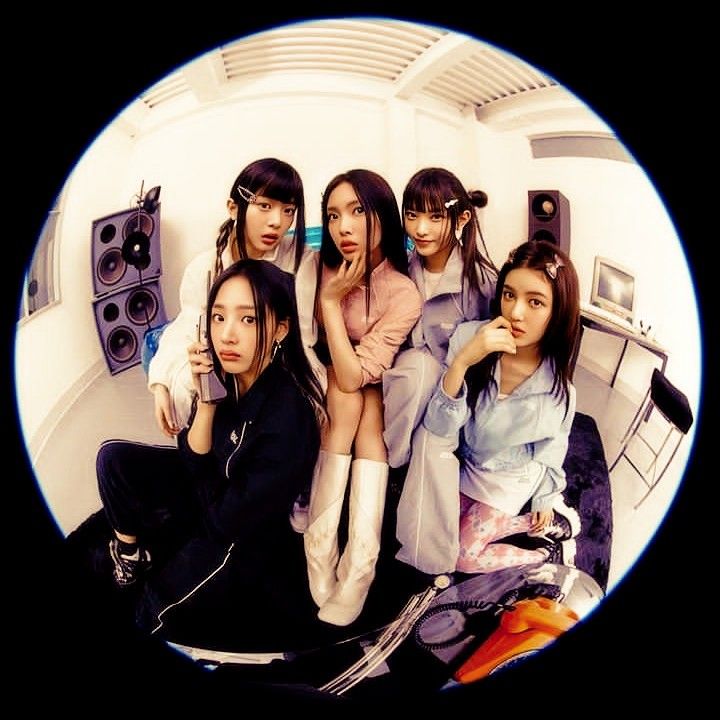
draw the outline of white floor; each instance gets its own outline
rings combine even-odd
[[[142,368],[138,365],[113,376],[104,371],[80,397],[59,422],[38,452],[33,464],[40,487],[61,531],[66,535],[100,506],[94,465],[97,449],[104,440],[120,438],[172,446],[172,441],[160,433],[154,421],[152,398],[146,387]],[[686,463],[689,441],[685,439],[685,448],[679,452],[661,483],[637,509],[632,508],[646,490],[643,482],[626,461],[621,460],[611,474],[613,506],[613,539],[608,591],[620,580],[642,552],[664,517],[673,498]],[[578,394],[578,410],[595,418],[602,438],[608,465],[615,459],[621,437],[636,409],[636,405],[593,374],[578,365],[574,379]]]
[[[662,479],[638,507],[634,507],[647,492],[647,486],[625,458],[620,460],[610,474],[613,509],[613,536],[608,585],[608,592],[619,582],[636,561],[650,541],[666,515],[681,481],[691,445],[689,438],[683,438],[680,448]],[[577,410],[593,417],[598,425],[608,466],[612,465],[619,451],[623,435],[638,408],[638,401],[629,399],[578,364],[574,377],[578,400]],[[636,441],[627,449],[638,467],[647,467],[651,460],[642,444]],[[662,429],[654,421],[654,416],[642,433],[658,448],[662,442]],[[661,460],[668,456],[663,452]]]

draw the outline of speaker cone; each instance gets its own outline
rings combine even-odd
[[[546,241],[550,242],[554,244],[558,244],[557,239],[550,230],[542,229],[538,229],[533,235],[531,239],[533,241]]]
[[[144,232],[138,231],[130,234],[123,243],[121,255],[126,262],[139,270],[146,269],[150,263],[150,239]]]
[[[534,197],[531,206],[531,211],[536,219],[547,222],[553,219],[557,213],[557,207],[554,199],[548,193],[540,193]]]
[[[104,252],[98,261],[97,272],[98,277],[105,285],[112,285],[120,281],[126,272],[127,264],[123,257],[119,248],[112,248]]]
[[[134,323],[140,325],[149,324],[155,317],[158,307],[157,297],[151,292],[144,288],[139,288],[132,292],[128,297],[126,304],[126,313],[128,318]]]
[[[133,212],[126,220],[123,226],[123,239],[128,238],[132,233],[141,232],[148,236],[152,234],[154,227],[154,220],[149,214],[139,209],[137,212]]]
[[[118,362],[125,362],[131,359],[135,355],[137,348],[137,341],[135,333],[129,328],[121,325],[120,327],[113,329],[108,337],[107,344],[107,350],[111,357]]]

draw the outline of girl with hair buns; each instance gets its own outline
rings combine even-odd
[[[414,246],[409,258],[409,274],[416,284],[423,298],[422,314],[392,366],[383,376],[385,439],[391,468],[404,466],[409,460],[412,434],[421,421],[431,394],[439,380],[446,357],[449,339],[458,324],[468,320],[489,318],[490,302],[494,294],[497,271],[489,257],[475,210],[487,204],[487,196],[481,190],[468,192],[454,173],[442,168],[430,167],[416,171],[405,187],[402,202],[404,229]]]

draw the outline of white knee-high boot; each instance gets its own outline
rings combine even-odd
[[[378,559],[388,476],[388,464],[366,459],[356,459],[352,464],[349,516],[348,541],[337,568],[337,587],[318,613],[318,617],[325,622],[341,626],[348,625],[360,615],[375,574],[375,566]]]
[[[351,456],[320,450],[313,475],[308,512],[308,525],[303,535],[310,591],[314,600],[318,607],[322,606],[334,590],[337,582],[336,572],[339,556],[337,533],[350,468]]]

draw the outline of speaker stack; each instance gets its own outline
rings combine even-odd
[[[160,219],[159,186],[149,191],[138,203],[137,207],[118,212],[93,221],[91,249],[94,299],[93,304],[96,326],[109,371],[113,375],[140,363],[143,341],[146,332],[167,322],[159,280],[161,274]]]
[[[546,240],[558,245],[566,254],[570,255],[570,209],[568,199],[558,190],[533,190],[528,192],[528,240]]]

